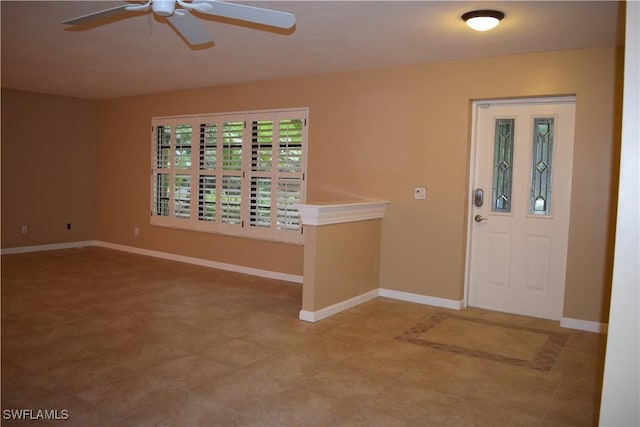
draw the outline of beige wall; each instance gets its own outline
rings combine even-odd
[[[1,95],[2,113],[2,186],[1,190],[2,204],[1,248],[7,248],[89,240],[93,238],[93,198],[95,159],[95,104],[89,101],[3,89]],[[29,234],[21,234],[22,225],[28,225]],[[67,223],[71,223],[71,230],[67,230]]]
[[[380,287],[455,300],[463,299],[464,288],[470,112],[470,101],[477,99],[575,94],[577,98],[574,177],[564,317],[605,322],[609,297],[613,211],[611,200],[617,174],[619,98],[616,50],[609,48],[496,57],[324,75],[99,101],[97,105],[97,152],[94,219],[95,239],[297,275],[303,274],[303,247],[149,226],[150,121],[152,116],[298,107],[310,107],[308,185],[308,202],[343,201],[357,197],[390,200],[383,223],[380,268]],[[413,186],[426,185],[429,189],[426,201],[413,201]],[[135,226],[140,227],[140,237],[132,235]]]
[[[378,289],[381,227],[381,219],[370,220],[318,226],[306,226],[305,235],[304,283],[302,309],[310,312],[314,312],[374,290]]]
[[[98,147],[96,231],[97,239],[294,274],[302,274],[303,247],[149,227],[150,120],[152,116],[276,108],[310,107],[308,202],[341,201],[358,197],[390,200],[383,224],[380,269],[380,287],[455,300],[463,299],[469,148],[470,101],[476,99],[573,94],[577,95],[574,176],[566,299],[564,317],[606,322],[610,264],[607,248],[612,231],[610,205],[614,143],[616,56],[615,49],[595,49],[478,59],[306,77],[102,101],[98,105]],[[428,193],[426,201],[413,201],[412,190],[415,185],[427,185]],[[135,239],[132,227],[141,226],[141,236]]]

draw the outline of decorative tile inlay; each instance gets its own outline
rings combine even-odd
[[[519,326],[501,322],[444,313],[437,313],[430,318],[416,325],[395,338],[397,340],[445,351],[490,360],[506,363],[517,366],[525,367],[545,372],[551,370],[568,339],[569,335],[563,333],[530,327]],[[447,319],[454,319],[492,327],[538,334],[546,336],[546,340],[531,360],[507,356],[486,351],[455,345],[430,340],[428,332],[439,326]]]

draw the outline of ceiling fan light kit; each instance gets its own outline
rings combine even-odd
[[[503,12],[492,10],[476,10],[465,13],[461,17],[469,27],[477,31],[481,31],[482,32],[490,30],[496,27],[505,16]]]
[[[286,29],[294,27],[296,20],[293,14],[285,12],[239,4],[225,2],[217,0],[200,0],[193,2],[186,2],[182,0],[150,0],[143,4],[128,4],[92,13],[64,21],[64,25],[80,25],[92,23],[104,18],[128,12],[147,11],[151,10],[156,15],[166,18],[175,30],[191,45],[198,45],[214,42],[200,21],[190,11],[264,25]]]
[[[157,14],[157,15],[165,17],[172,16],[175,10],[175,1],[154,1],[151,5],[153,13]],[[127,11],[132,9],[126,8]]]

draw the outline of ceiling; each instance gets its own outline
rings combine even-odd
[[[211,47],[193,48],[186,44],[163,19],[142,13],[131,13],[128,18],[106,19],[95,25],[74,29],[60,24],[64,20],[123,4],[118,1],[5,1],[1,1],[1,82],[3,87],[82,98],[99,99],[254,81],[351,70],[477,57],[557,50],[615,46],[622,38],[618,26],[618,3],[611,1],[490,1],[261,1],[240,3],[294,13],[298,20],[292,30],[281,30],[198,14],[215,43]],[[480,33],[468,29],[460,17],[466,11],[488,8],[502,10],[506,16],[496,30]]]

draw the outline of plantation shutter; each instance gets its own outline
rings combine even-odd
[[[299,213],[294,205],[300,203],[304,200],[302,191],[304,176],[304,149],[306,118],[301,116],[295,117],[289,116],[280,119],[279,124],[278,166],[277,219],[277,229],[287,231],[300,231],[302,226]]]
[[[174,127],[174,167],[173,204],[173,214],[176,221],[187,220],[192,218],[191,208],[192,178],[191,174],[192,158],[192,147],[193,125],[180,121]]]
[[[243,183],[243,158],[245,139],[244,133],[245,129],[245,116],[236,117],[224,117],[221,121],[222,137],[220,171],[219,177],[220,183],[219,195],[220,205],[220,231],[235,234],[242,233],[242,201],[244,188]]]
[[[301,230],[299,214],[294,205],[302,202],[303,160],[303,141],[306,117],[302,112],[275,112],[270,114],[258,113],[250,115],[248,120],[251,137],[251,154],[249,174],[250,191],[248,233],[252,236],[288,241],[299,241]]]
[[[152,174],[151,178],[152,196],[152,201],[151,220],[152,224],[169,225],[172,217],[171,213],[173,204],[171,199],[172,177],[172,137],[173,127],[170,123],[160,122],[153,125],[152,130]]]
[[[208,223],[217,221],[217,204],[218,180],[216,175],[218,154],[219,126],[217,122],[205,122],[200,124],[199,159],[198,164],[199,168],[198,177],[198,221]]]
[[[295,205],[304,201],[304,183],[307,110],[280,110],[233,114],[156,118],[152,119],[151,224],[236,235],[264,239],[301,243],[302,239],[300,217]]]
[[[278,114],[261,114],[257,113],[249,116],[250,136],[251,140],[250,165],[248,173],[248,178],[250,186],[248,233],[253,236],[266,238],[270,238],[272,234],[271,228],[272,220],[272,206],[273,156],[274,122]]]

